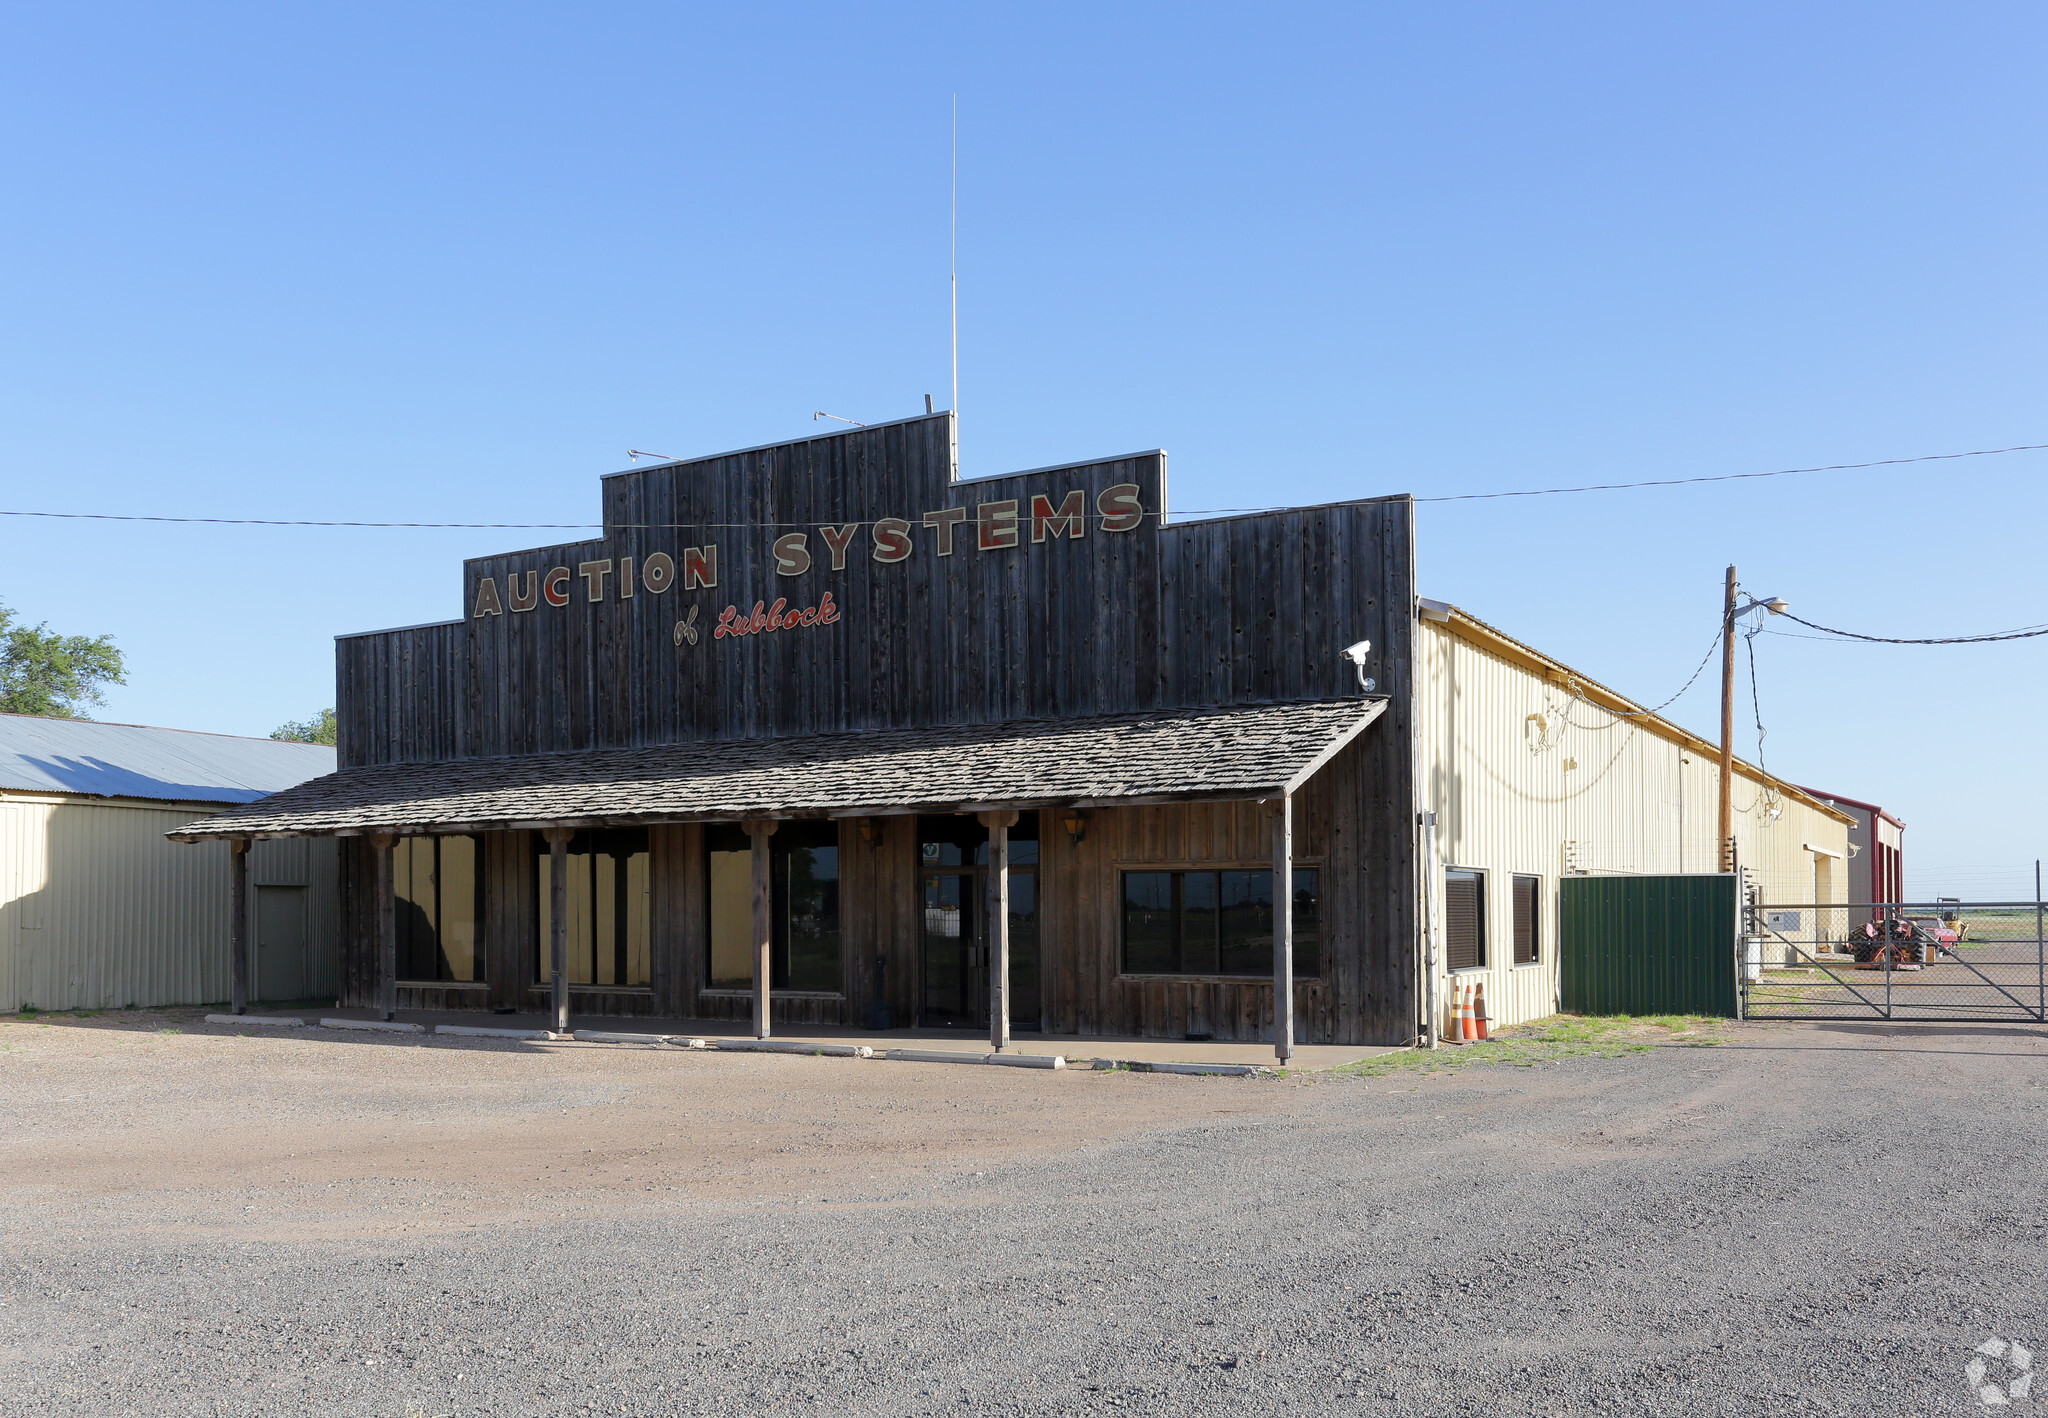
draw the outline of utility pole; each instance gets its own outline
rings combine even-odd
[[[1726,571],[1722,633],[1723,664],[1722,669],[1720,761],[1717,830],[1719,871],[1733,872],[1732,774],[1733,694],[1735,658],[1733,631],[1736,614],[1737,568],[1731,564]]]
[[[1732,804],[1734,651],[1733,634],[1738,619],[1755,611],[1764,610],[1773,615],[1786,613],[1790,603],[1778,596],[1761,602],[1752,597],[1745,604],[1737,605],[1737,568],[1730,564],[1726,573],[1722,630],[1723,657],[1718,831],[1720,843],[1719,869],[1724,873],[1736,870]]]

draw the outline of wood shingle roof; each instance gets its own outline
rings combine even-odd
[[[886,730],[356,767],[315,779],[168,833],[174,840],[509,830],[549,825],[606,826],[751,817],[853,815],[1263,797],[1293,791],[1385,710],[1385,699],[1350,699],[1082,718]]]

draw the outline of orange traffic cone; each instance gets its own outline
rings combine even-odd
[[[1488,1015],[1483,990],[1483,982],[1479,982],[1475,987],[1474,1012],[1477,1038],[1482,1041],[1487,1040],[1490,1036]]]
[[[1460,991],[1460,1036],[1463,1041],[1472,1042],[1476,1037],[1471,995],[1469,988]]]
[[[1446,1001],[1447,1023],[1442,1036],[1443,1041],[1449,1043],[1459,1043],[1459,1011],[1456,988],[1453,986]]]

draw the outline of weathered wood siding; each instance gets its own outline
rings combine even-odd
[[[1121,970],[1121,875],[1125,870],[1170,867],[1270,867],[1273,820],[1270,809],[1254,802],[1107,809],[1093,813],[1079,847],[1049,821],[1041,842],[1042,978],[1047,1032],[1170,1037],[1206,1032],[1220,1039],[1259,1040],[1271,1038],[1273,989],[1269,978],[1127,976]],[[1402,1041],[1412,1036],[1412,935],[1402,921],[1406,876],[1386,877],[1373,861],[1385,855],[1386,819],[1379,789],[1369,778],[1368,739],[1361,738],[1324,769],[1295,800],[1295,860],[1319,871],[1321,966],[1317,978],[1296,980],[1296,1038],[1304,1043]]]
[[[1357,638],[1373,640],[1383,690],[1404,673],[1413,591],[1409,500],[1394,498],[1166,526],[1150,514],[1134,532],[1103,532],[1093,508],[1105,487],[1134,483],[1148,515],[1164,505],[1163,453],[966,482],[950,481],[947,418],[940,416],[698,462],[620,474],[604,480],[606,538],[473,560],[465,566],[463,620],[341,639],[338,660],[343,766],[872,728],[1072,716],[1276,700],[1331,698],[1357,692],[1352,670],[1337,653]],[[877,564],[867,528],[877,519],[1016,499],[1026,511],[1035,492],[1057,501],[1078,489],[1089,507],[1087,536],[1032,544],[1027,515],[1017,548],[978,551],[971,519],[956,530],[953,555],[937,556],[931,531],[915,526],[908,560]],[[718,588],[619,596],[616,574],[594,604],[575,568],[586,562],[669,553],[716,544]],[[792,606],[816,605],[829,590],[843,617],[831,626],[714,640],[719,611],[787,598]],[[480,582],[568,567],[569,604],[470,618]],[[807,532],[813,567],[798,577],[775,573],[771,545],[782,530]],[[819,526],[861,523],[843,571],[832,571]],[[697,643],[678,642],[675,626],[695,608]],[[1390,717],[1381,739],[1406,735]]]
[[[1391,1042],[1414,1034],[1413,525],[1410,499],[1389,498],[1173,525],[1149,514],[1134,532],[1103,532],[1096,498],[1113,484],[1134,484],[1147,514],[1165,510],[1165,455],[1153,453],[966,482],[953,479],[947,414],[605,478],[602,538],[472,560],[464,568],[461,620],[344,638],[338,644],[338,708],[343,766],[1337,697],[1358,692],[1342,647],[1364,638],[1389,712],[1316,780],[1300,831],[1326,874],[1325,893],[1360,943],[1297,1003],[1305,1037]],[[1121,983],[1108,973],[1115,951],[1089,935],[1112,929],[1116,910],[1101,895],[1071,899],[1072,920],[1044,941],[1048,970],[1092,972],[1046,983],[1047,1020],[1058,1029],[1252,1037],[1272,1002],[1255,984]],[[845,984],[839,998],[789,1001],[790,1022],[861,1022],[881,953],[898,1024],[913,1020],[917,994],[914,822],[886,818],[878,847],[842,828]],[[603,1004],[637,1012],[743,1018],[748,1002],[703,992],[702,837],[682,828],[656,830],[654,986],[646,992],[608,991]],[[491,1003],[531,1003],[532,853],[511,842],[491,852]],[[1264,833],[1237,821],[1250,807],[1111,813],[1072,864],[1100,891],[1106,850],[1164,851],[1168,833],[1227,833],[1240,861],[1266,861]],[[829,591],[842,614],[836,625],[715,639],[721,610],[763,602],[815,607]],[[637,572],[656,551],[676,560],[676,585],[621,598],[616,570],[593,603],[579,564],[631,556]],[[1030,541],[1030,497],[1042,493],[1056,505],[1077,490],[1087,503],[1086,536]],[[512,612],[508,577],[568,567],[568,604]],[[980,503],[1019,501],[1019,546],[979,550],[973,518]],[[885,516],[911,521],[909,559],[876,563],[869,526]],[[789,531],[808,533],[812,568],[797,577],[776,574],[772,544]],[[352,908],[346,989],[368,1003],[363,913]],[[717,546],[717,587],[684,590],[684,548]],[[952,556],[938,556],[924,512],[964,507]],[[839,572],[818,529],[861,523]],[[1047,831],[1048,892],[1059,892],[1065,836]],[[482,578],[493,577],[505,613],[472,617]],[[351,881],[368,882],[366,849],[350,847]],[[695,609],[695,644],[677,629]],[[1061,939],[1093,954],[1067,958]]]

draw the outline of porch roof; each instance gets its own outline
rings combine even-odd
[[[309,781],[166,833],[173,840],[471,832],[561,826],[594,827],[764,817],[860,816],[1273,797],[1294,791],[1385,710],[1386,700],[1355,698],[1068,719],[958,725],[355,767]]]

